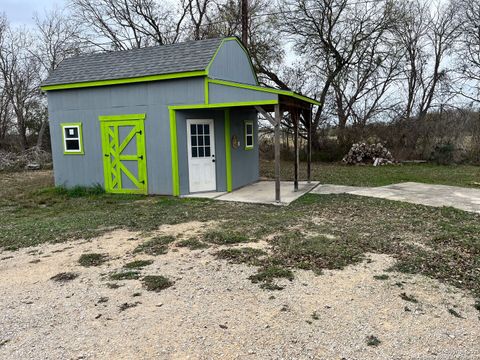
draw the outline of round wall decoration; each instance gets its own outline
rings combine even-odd
[[[231,141],[232,147],[235,149],[239,148],[240,144],[240,143],[236,135],[233,135]]]

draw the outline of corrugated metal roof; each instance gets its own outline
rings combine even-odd
[[[42,84],[42,86],[109,80],[169,74],[175,73],[205,70],[223,40],[220,38],[210,39],[184,42],[175,44],[142,48],[138,49],[81,55],[66,59],[57,67]]]

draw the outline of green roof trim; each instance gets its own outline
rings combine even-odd
[[[320,102],[305,96],[296,93],[292,91],[283,90],[279,89],[263,87],[228,81],[223,80],[209,79],[207,82],[220,85],[240,88],[258,91],[277,94],[280,95],[289,96],[309,103],[315,105],[320,105]]]
[[[200,109],[223,108],[229,108],[234,107],[251,106],[274,105],[278,104],[278,100],[257,100],[259,101],[235,102],[222,103],[198,104],[178,105],[174,105],[168,106],[169,110],[180,110]]]
[[[44,91],[59,90],[79,88],[102,86],[134,83],[156,81],[173,79],[193,77],[206,76],[207,72],[202,70],[203,71],[194,71],[177,73],[157,75],[148,76],[131,78],[118,79],[108,80],[104,80],[89,82],[84,82],[67,84],[51,85],[42,86],[41,89]]]

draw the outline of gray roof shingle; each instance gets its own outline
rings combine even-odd
[[[81,55],[66,59],[56,68],[42,84],[42,86],[66,84],[95,81],[120,79],[194,71],[205,70],[221,43],[221,38],[185,42],[175,44],[112,52]]]

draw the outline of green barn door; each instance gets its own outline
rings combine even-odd
[[[105,191],[113,193],[120,193],[143,194],[147,194],[147,176],[145,146],[144,114],[135,114],[133,115],[105,116],[100,117],[101,123],[102,144],[103,154],[105,185]]]

